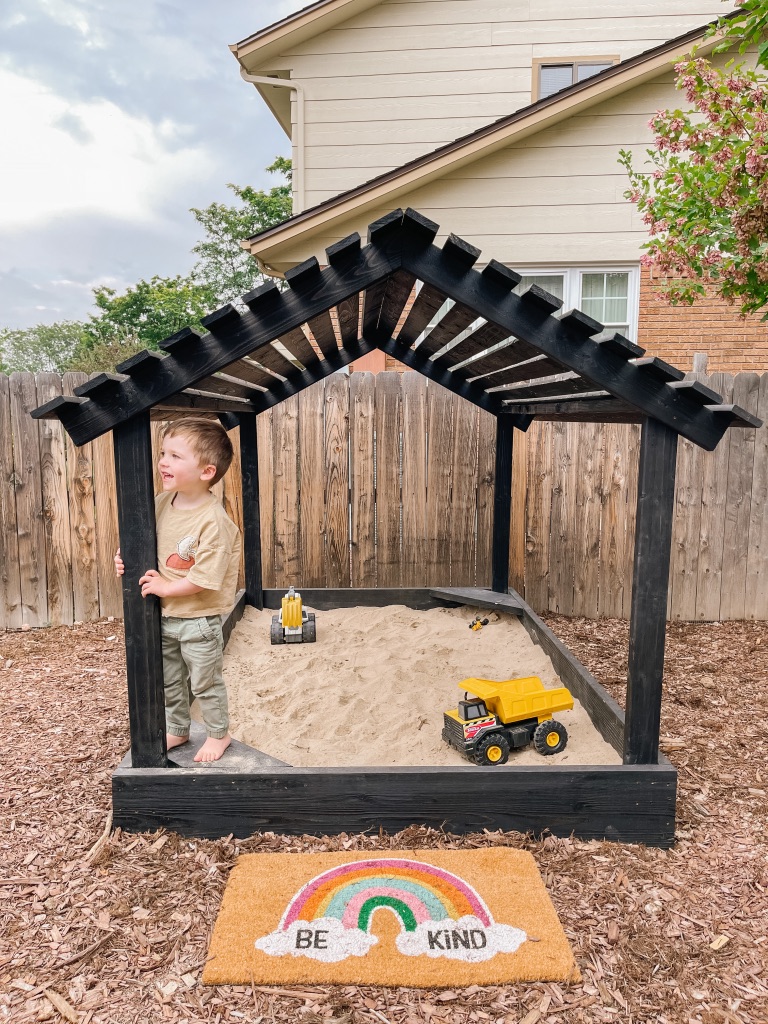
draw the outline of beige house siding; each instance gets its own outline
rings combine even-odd
[[[300,83],[305,95],[305,160],[304,205],[306,209],[531,103],[531,67],[534,59],[611,55],[623,60],[709,21],[727,9],[719,0],[650,0],[620,3],[615,0],[584,0],[572,16],[562,16],[571,10],[559,0],[385,0],[338,26],[292,47],[288,37],[286,52],[260,66],[257,50],[244,59],[250,72],[262,74],[272,71],[289,72],[291,79]],[[295,101],[292,105],[292,123],[297,115]]]
[[[369,223],[396,206],[411,206],[441,225],[440,241],[449,232],[455,232],[483,250],[483,254],[514,266],[637,263],[648,233],[634,207],[623,198],[628,179],[617,161],[620,147],[630,147],[640,159],[651,140],[647,122],[655,109],[677,101],[671,73],[596,105],[551,128],[538,132],[490,155],[483,156],[422,187],[401,193],[388,204],[364,208],[354,217],[335,223],[333,233],[313,235],[310,254],[306,242],[284,243],[274,255],[264,251],[265,260],[287,268],[314,253],[322,262],[325,247],[356,230],[364,236]]]

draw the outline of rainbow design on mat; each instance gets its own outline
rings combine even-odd
[[[366,954],[379,939],[371,933],[372,920],[377,910],[386,910],[398,918],[401,929],[396,941],[398,950],[405,955],[443,956],[470,961],[486,960],[500,952],[514,952],[527,936],[520,929],[495,923],[486,904],[475,889],[457,875],[424,862],[400,858],[377,858],[357,861],[329,869],[312,879],[290,900],[275,932],[256,941],[256,947],[271,955],[305,956],[329,962]]]

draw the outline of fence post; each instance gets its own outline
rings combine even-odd
[[[512,478],[513,424],[510,416],[499,415],[496,419],[496,446],[492,559],[492,591],[506,594],[509,587],[509,563]]]

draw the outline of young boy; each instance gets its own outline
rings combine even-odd
[[[155,499],[157,536],[157,569],[148,569],[139,581],[143,598],[152,593],[160,598],[167,739],[168,750],[188,742],[190,725],[190,701],[197,697],[208,737],[193,759],[198,762],[218,761],[229,745],[227,696],[222,674],[223,646],[221,619],[234,605],[240,558],[240,533],[210,489],[228,469],[233,457],[232,444],[220,423],[200,417],[190,417],[171,423],[163,432],[158,466],[164,489]],[[118,576],[125,571],[119,549],[114,560]]]

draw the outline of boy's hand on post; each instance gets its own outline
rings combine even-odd
[[[125,570],[125,566],[120,553],[119,547],[114,557],[115,570],[118,577],[123,575]]]
[[[141,589],[142,597],[153,595],[160,597],[164,597],[168,596],[169,583],[161,577],[157,570],[150,569],[140,578],[139,583]]]

